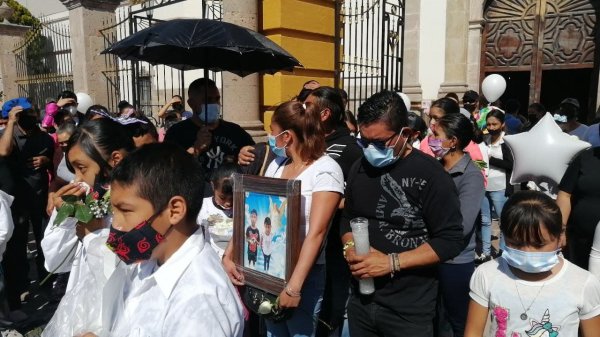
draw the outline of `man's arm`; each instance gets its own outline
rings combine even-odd
[[[166,113],[175,101],[179,101],[174,98],[173,98],[162,107],[161,108],[158,113],[158,118],[162,118],[165,117]]]
[[[23,110],[20,106],[16,106],[10,110],[6,127],[0,139],[0,157],[4,157],[8,156],[12,153],[14,145],[13,137],[14,133],[14,128],[18,120],[19,113]]]

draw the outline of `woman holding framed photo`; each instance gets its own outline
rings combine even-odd
[[[279,295],[279,307],[294,309],[289,319],[281,322],[267,321],[267,336],[314,336],[325,284],[325,264],[324,250],[326,233],[344,192],[344,180],[342,170],[336,162],[325,154],[324,134],[317,116],[307,114],[302,104],[298,102],[286,102],[279,106],[273,115],[269,140],[270,148],[277,157],[266,170],[265,177],[301,180],[301,214],[300,225],[305,231],[305,238],[302,244],[299,257],[295,267],[283,290]],[[237,271],[228,249],[223,259],[223,263],[233,283],[237,285],[243,284],[243,276]]]

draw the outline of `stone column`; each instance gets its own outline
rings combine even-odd
[[[106,22],[112,22],[115,18],[115,11],[121,1],[117,0],[60,0],[69,10],[69,19],[71,38],[73,82],[75,92],[84,92],[89,94],[95,104],[105,105],[110,109],[116,107],[108,107],[108,89],[105,72],[110,70],[105,62],[105,56],[99,53],[105,49],[104,39],[100,33]]]
[[[410,97],[412,104],[420,106],[422,99],[422,89],[419,80],[419,61],[420,29],[420,16],[421,0],[411,0],[406,2],[405,16],[404,41],[403,79],[402,91]]]
[[[467,83],[468,89],[478,91],[479,93],[481,70],[481,53],[482,33],[484,21],[483,14],[484,0],[470,0],[470,7],[467,48]]]
[[[11,99],[19,96],[17,81],[17,68],[15,56],[13,51],[18,43],[21,42],[25,34],[32,27],[6,23],[0,23],[0,46],[3,46],[0,49],[0,70],[1,86],[0,91],[3,91],[4,97],[0,97],[0,101],[4,98]]]
[[[261,114],[260,109],[260,79],[258,74],[252,74],[242,78],[232,73],[222,71],[223,87],[223,97],[224,119],[238,124],[244,128],[257,141],[264,141],[266,134],[263,124],[260,119]],[[257,31],[258,29],[258,8],[259,4],[257,0],[223,0],[223,21],[235,24]]]
[[[467,90],[467,48],[469,29],[469,10],[470,2],[462,0],[447,0],[446,44],[445,61],[445,79],[440,88],[439,93],[441,97],[450,92],[456,92],[459,96]]]

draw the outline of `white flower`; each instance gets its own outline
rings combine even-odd
[[[258,313],[263,315],[271,313],[273,305],[272,304],[269,300],[265,300],[259,305],[258,312]]]

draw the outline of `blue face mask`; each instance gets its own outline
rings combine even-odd
[[[275,136],[269,135],[268,136],[268,142],[269,146],[274,154],[278,157],[287,158],[286,147],[288,146],[278,147],[276,145],[276,138],[283,134],[284,133],[288,131],[286,130]]]
[[[202,104],[201,106],[200,113],[199,111],[198,115],[202,121],[206,124],[210,124],[214,123],[219,119],[220,115],[220,108],[221,108],[219,104],[214,103],[212,104],[206,104],[208,105]]]
[[[385,167],[390,165],[394,163],[399,159],[399,155],[397,156],[394,155],[394,150],[398,142],[401,137],[403,129],[400,133],[396,141],[393,146],[389,147],[382,148],[374,146],[371,142],[367,147],[363,147],[363,152],[366,159],[372,166],[379,168]],[[408,142],[406,140],[402,147],[398,153],[402,154]]]
[[[539,273],[546,272],[550,270],[559,263],[558,254],[558,250],[550,252],[526,252],[508,247],[506,246],[502,256],[509,265],[522,271],[528,273]]]

